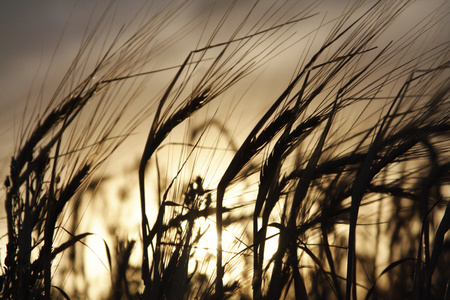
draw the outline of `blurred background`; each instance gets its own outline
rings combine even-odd
[[[105,183],[97,187],[94,183],[85,195],[87,200],[82,203],[81,215],[76,218],[79,232],[88,231],[97,234],[86,241],[87,247],[83,247],[85,259],[79,269],[90,267],[89,271],[85,271],[84,285],[89,282],[87,295],[93,299],[105,294],[110,285],[104,279],[110,276],[104,243],[114,244],[116,236],[138,240],[140,227],[139,202],[137,195],[137,166],[150,126],[156,102],[176,72],[173,67],[180,66],[190,52],[206,45],[210,36],[228,10],[233,6],[220,32],[216,35],[212,44],[227,41],[253,5],[254,1],[220,1],[198,0],[186,3],[173,1],[169,4],[165,1],[12,1],[0,0],[0,178],[4,179],[8,172],[10,159],[26,128],[27,122],[35,119],[42,114],[79,50],[81,44],[107,9],[98,37],[90,53],[94,62],[120,31],[125,32],[118,43],[125,41],[139,24],[158,15],[160,11],[173,12],[172,21],[161,30],[155,40],[162,46],[156,49],[154,56],[140,71],[144,72],[162,70],[145,79],[140,93],[129,110],[130,115],[145,109],[144,120],[99,173],[99,179]],[[287,1],[277,5],[275,1],[259,1],[254,19],[262,18],[270,6],[273,13],[267,24],[273,24],[277,18],[288,20],[305,8],[311,18],[304,21],[301,26],[289,27],[284,35],[286,39],[276,55],[268,54],[268,61],[225,94],[216,106],[212,106],[205,114],[192,119],[191,131],[215,115],[219,133],[225,124],[234,143],[238,144],[248,133],[237,128],[250,128],[284,87],[294,73],[300,60],[310,56],[325,38],[329,29],[328,23],[340,15],[349,1]],[[414,1],[382,37],[381,44],[397,39],[411,30],[416,23],[446,3],[447,13],[436,29],[424,35],[426,43],[418,44],[416,49],[410,49],[411,53],[423,51],[422,47],[432,47],[448,39],[450,32],[448,24],[449,1]],[[0,258],[4,260],[6,248],[4,213],[1,208],[0,235]],[[161,162],[167,169],[180,163],[171,159],[177,151],[175,146],[170,157],[161,157]],[[204,184],[208,187],[215,187],[221,169],[217,165],[213,176]],[[138,246],[131,259],[132,265],[138,265],[141,257]],[[156,211],[149,208],[149,218],[155,218]],[[73,281],[73,290],[84,286]],[[213,236],[205,246],[216,244]],[[155,183],[149,178],[149,185],[156,189]],[[178,134],[183,137],[187,131],[179,130]],[[247,31],[245,27],[239,32],[238,37]],[[249,31],[255,22],[248,21]],[[186,179],[197,176],[193,171]],[[120,95],[110,101],[121,101]],[[173,177],[167,170],[166,179]],[[211,138],[218,134],[211,132]],[[321,30],[315,31],[321,25]]]

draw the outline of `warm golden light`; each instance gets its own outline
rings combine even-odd
[[[2,42],[0,48],[0,171],[3,184],[0,215],[0,299],[52,298],[93,299],[204,299],[215,298],[292,299],[419,298],[448,299],[448,226],[450,218],[449,143],[450,122],[449,1],[289,1],[177,0],[173,1],[105,1],[66,3],[59,1],[39,3],[4,2],[0,11]]]

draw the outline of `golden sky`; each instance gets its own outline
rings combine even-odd
[[[0,178],[4,178],[8,171],[9,160],[18,142],[20,125],[34,113],[42,112],[79,49],[81,42],[104,11],[110,1],[8,1],[0,0]],[[338,16],[349,2],[328,0],[320,3],[304,15],[319,13],[299,26],[290,28],[284,36],[287,40],[279,49],[284,51],[255,72],[241,84],[238,84],[209,111],[210,117],[217,108],[217,114],[225,120],[233,136],[238,137],[245,134],[236,128],[248,128],[273,100],[279,91],[284,89],[302,58],[309,57],[308,48],[318,47],[326,36],[328,26],[322,31],[314,31],[320,24],[324,24]],[[203,47],[232,2],[220,1],[198,0],[179,10],[173,20],[155,40],[159,41],[168,39],[163,50],[156,55],[142,71],[148,71],[180,65],[191,50]],[[420,21],[439,7],[436,30],[424,33],[424,43],[419,43],[405,55],[418,53],[426,48],[449,40],[450,34],[450,1],[422,0],[412,3],[378,42],[381,48],[391,41],[402,37]],[[166,1],[160,0],[150,4],[143,1],[118,1],[113,4],[106,18],[93,53],[100,53],[104,36],[114,37],[122,26],[144,21],[163,9]],[[260,24],[262,29],[278,24],[277,19],[288,20],[310,4],[315,6],[316,1],[287,1],[282,5],[277,1],[261,1],[254,13],[255,20],[250,19],[247,26],[238,33],[237,37],[243,37],[259,19],[267,17],[264,13],[272,5],[273,18],[268,18],[267,24]],[[227,41],[255,1],[238,1],[212,44]],[[158,92],[166,86],[174,74],[173,69],[151,77],[137,105],[131,108],[137,111],[159,96]],[[123,163],[130,165],[142,150],[151,121],[139,128],[124,149]],[[128,34],[133,33],[133,27],[126,30]],[[0,244],[0,249],[4,249],[4,239]],[[241,106],[233,107],[239,100]],[[368,8],[373,1],[366,1]]]
[[[29,110],[36,104],[39,93],[42,93],[44,100],[49,98],[78,50],[82,39],[105,9],[110,1],[58,1],[0,1],[0,137],[2,141],[0,148],[0,168],[4,170],[8,165],[16,140],[18,127],[23,117],[23,111],[28,98]],[[164,50],[150,66],[148,70],[180,65],[191,49],[205,45],[209,33],[230,5],[231,1],[215,1],[199,0],[188,5],[181,10],[167,30],[173,32],[181,28],[187,29],[180,38]],[[443,13],[448,15],[442,20],[439,30],[430,33],[435,41],[448,40],[450,33],[448,23],[449,1],[423,0],[413,3],[385,35],[385,42],[408,31],[417,22],[443,3]],[[141,20],[163,8],[167,1],[154,1],[150,4],[143,1],[118,1],[112,5],[106,26],[112,35],[122,26],[131,22],[137,12]],[[285,55],[269,66],[271,76],[263,76],[258,72],[261,94],[276,90],[276,80],[286,80],[291,74],[292,70],[285,71],[298,61],[298,57],[293,59],[291,55],[300,52],[296,50]],[[325,20],[330,20],[339,14],[350,1],[322,1],[311,13],[320,13],[300,27],[304,32],[294,37],[294,39],[306,33]],[[225,38],[227,29],[233,30],[254,2],[250,1],[237,1],[222,31]],[[302,2],[301,6],[295,1],[287,1],[279,15],[289,16],[316,1]],[[270,5],[274,5],[277,1],[261,1],[255,14],[257,19]],[[156,79],[151,79],[161,84],[167,84],[167,79],[162,75]],[[246,99],[244,104],[251,106],[251,101]],[[259,98],[257,106],[264,108]],[[220,33],[214,42],[220,42]],[[0,175],[5,175],[3,170]]]

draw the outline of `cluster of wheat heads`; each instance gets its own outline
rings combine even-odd
[[[300,28],[305,20],[314,16],[311,6],[287,18],[277,18],[282,6],[273,6],[253,25],[250,20],[259,9],[258,2],[222,43],[215,40],[235,10],[230,6],[204,46],[190,52],[158,100],[150,102],[153,119],[138,169],[142,240],[141,289],[133,295],[128,288],[127,264],[135,242],[118,243],[116,256],[112,257],[108,246],[109,265],[117,264],[113,297],[155,299],[250,297],[257,299],[349,299],[378,297],[427,299],[445,297],[449,283],[449,247],[445,237],[450,225],[448,190],[449,178],[449,42],[445,41],[430,49],[415,52],[415,42],[433,30],[447,15],[438,10],[399,40],[383,43],[380,38],[408,4],[403,2],[390,3],[379,1],[369,6],[357,2],[331,23],[322,24],[329,31],[322,40],[314,30],[304,35],[311,40],[291,59],[297,67],[276,98],[264,100],[270,107],[251,128],[237,129],[247,133],[243,141],[236,141],[218,118],[217,111],[198,128],[192,129],[191,123],[237,84],[288,46],[296,47],[288,29]],[[144,24],[121,47],[115,39],[90,69],[90,45],[96,38],[95,32],[89,36],[46,111],[25,127],[23,137],[11,161],[10,173],[5,181],[8,245],[1,281],[1,295],[5,298],[50,298],[54,289],[65,298],[70,298],[63,288],[52,285],[52,265],[56,258],[92,233],[75,233],[63,227],[78,193],[89,186],[92,175],[143,119],[142,113],[119,128],[126,108],[141,88],[139,84],[129,87],[130,101],[110,102],[126,82],[153,74],[142,69],[162,45],[154,45],[157,30],[172,20],[173,12]],[[212,228],[203,225],[207,222],[215,224],[216,242],[212,256],[199,259],[195,254],[201,247],[201,242]],[[154,220],[149,218],[148,176],[154,176],[158,184],[157,214]],[[181,141],[173,142],[176,130],[184,125],[187,130]],[[161,165],[163,153],[179,163],[171,167]],[[85,68],[92,70],[84,80],[79,80]],[[79,121],[87,106],[92,114]],[[68,233],[66,241],[57,243],[62,232]],[[276,248],[270,258],[265,255],[269,247]],[[212,142],[208,139],[217,128],[219,133]],[[219,155],[224,144],[228,157]],[[150,174],[147,169],[150,162],[156,171]],[[225,242],[224,235],[233,237]]]
[[[71,232],[64,227],[73,213],[73,206],[80,194],[89,186],[92,176],[143,119],[148,108],[124,120],[128,109],[142,89],[142,81],[132,79],[129,75],[139,73],[158,51],[167,47],[168,41],[154,42],[155,35],[172,21],[181,6],[172,6],[172,15],[154,16],[151,21],[143,22],[137,27],[130,23],[112,37],[109,31],[112,17],[109,6],[90,32],[85,34],[75,58],[50,99],[40,99],[41,94],[30,100],[29,106],[34,107],[32,114],[22,121],[17,145],[11,160],[9,173],[4,182],[6,194],[4,200],[7,228],[7,249],[2,268],[0,296],[5,299],[39,299],[43,297],[49,299],[55,290],[68,299],[67,294],[59,287],[53,285],[54,261],[58,266],[62,253],[93,233],[88,232],[80,233]],[[129,25],[136,32],[123,43]],[[44,111],[38,108],[45,105]],[[122,90],[128,91],[124,96]]]

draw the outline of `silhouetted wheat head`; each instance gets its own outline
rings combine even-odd
[[[129,104],[140,90],[141,81],[133,81],[159,72],[144,72],[145,65],[154,58],[154,50],[169,44],[171,39],[154,46],[157,29],[173,20],[168,13],[143,25],[121,47],[116,38],[92,68],[88,59],[97,31],[88,37],[45,112],[26,125],[21,141],[11,160],[10,173],[5,182],[8,241],[0,294],[5,298],[51,297],[52,286],[65,298],[70,297],[63,289],[52,285],[52,264],[58,256],[92,233],[76,233],[63,227],[82,191],[97,185],[92,176],[99,167],[148,115],[152,114],[148,135],[138,168],[141,223],[141,241],[118,240],[113,254],[105,241],[113,287],[110,298],[179,299],[221,299],[231,297],[262,299],[327,299],[386,298],[441,299],[448,296],[450,253],[447,232],[450,228],[449,183],[450,119],[449,40],[421,52],[413,51],[418,41],[445,19],[445,13],[437,11],[398,40],[382,43],[381,38],[407,6],[406,2],[379,1],[369,6],[359,2],[348,7],[338,18],[327,24],[327,35],[321,40],[313,30],[300,38],[289,35],[310,18],[317,18],[311,6],[291,16],[277,14],[284,6],[273,5],[253,24],[251,20],[259,9],[257,2],[225,40],[216,43],[216,37],[235,10],[230,6],[206,43],[189,52],[160,97],[149,101],[149,107],[123,125],[122,119]],[[286,57],[298,67],[274,99],[260,99],[268,108],[252,127],[236,128],[245,138],[239,140],[233,136],[231,124],[221,122],[215,104],[223,105],[237,84],[305,37],[311,39],[298,52],[298,57]],[[137,244],[141,248],[142,262],[136,269],[141,275],[138,289],[128,276],[130,255]],[[108,101],[126,86],[128,101]],[[212,230],[216,233],[216,245],[201,243]],[[243,102],[259,103],[238,88]],[[148,192],[149,176],[156,185],[156,197]],[[84,67],[92,70],[84,80],[78,80]],[[158,205],[154,219],[148,215],[155,201]],[[66,233],[64,242],[55,243],[62,232]],[[89,112],[83,122],[78,121],[89,106]],[[181,141],[176,133],[180,127],[184,130]]]

